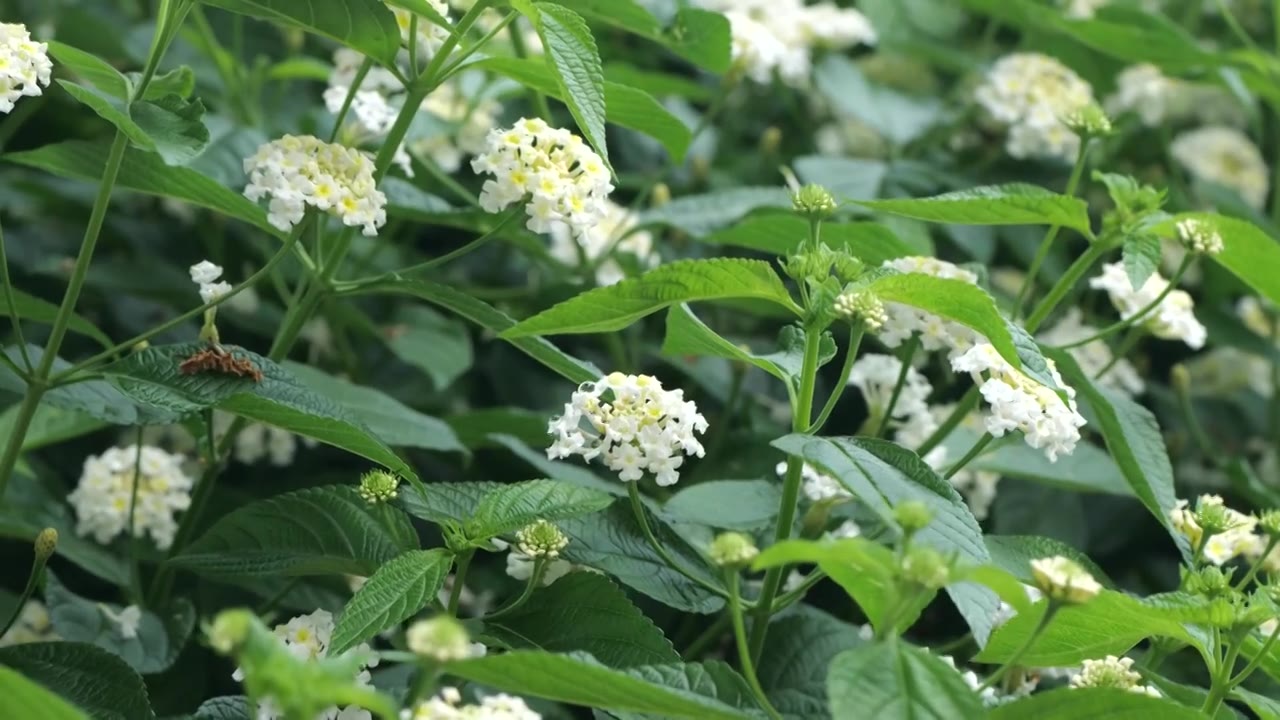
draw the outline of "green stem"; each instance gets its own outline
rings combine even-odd
[[[792,426],[793,432],[810,432],[814,391],[820,351],[821,330],[815,327],[806,329],[805,349],[802,364],[800,388],[795,399]],[[753,623],[750,646],[753,658],[758,658],[763,649],[774,601],[781,587],[785,566],[779,565],[766,570],[762,590],[756,605],[756,616]],[[790,455],[785,478],[774,537],[775,543],[787,540],[791,534],[800,492],[803,459]]]
[[[1072,264],[1036,307],[1025,323],[1025,329],[1029,334],[1033,334],[1067,294],[1091,268],[1110,248],[1106,243],[1098,241],[1091,244]]]
[[[420,167],[429,175],[452,193],[458,199],[473,207],[480,207],[477,197],[464,186],[448,174],[429,156],[414,155]]]
[[[265,600],[254,612],[260,617],[264,617],[273,611],[284,599],[293,590],[301,583],[303,577],[293,577],[283,584],[277,592]]]
[[[726,583],[729,589],[729,609],[742,673],[756,698],[769,717],[778,720],[782,717],[770,702],[758,679],[748,642],[740,596],[740,573],[736,570],[726,570]]]
[[[1001,666],[984,681],[975,691],[979,693],[995,685],[1011,668],[1016,667],[1018,662],[1023,658],[1049,624],[1059,609],[1059,605],[1051,599],[1040,621],[1033,632],[1008,661]]]
[[[30,358],[21,323],[21,318],[17,306],[10,277],[2,226],[0,228],[0,290],[3,290],[7,307],[25,371],[28,374],[34,371],[35,367]]]
[[[1143,334],[1142,330],[1140,326],[1131,327],[1127,334],[1117,346],[1113,353],[1111,358],[1106,365],[1098,371],[1093,380],[1099,380],[1106,376],[1135,346]]]
[[[1201,709],[1202,713],[1208,717],[1214,717],[1232,688],[1232,672],[1243,644],[1234,642],[1228,650],[1221,665],[1214,674],[1209,693]]]
[[[1230,683],[1232,687],[1238,685],[1247,679],[1270,654],[1272,648],[1280,636],[1280,623],[1277,627],[1271,634],[1260,649],[1245,667],[1235,677],[1231,678]]]
[[[552,117],[550,108],[545,95],[530,87],[526,87],[530,101],[537,113],[549,123]],[[528,52],[519,25],[514,24],[508,27],[508,36],[517,59],[528,59]]]
[[[837,383],[812,426],[812,432],[816,434],[822,429],[848,386],[848,380],[865,332],[865,326],[859,321],[855,321],[851,326],[845,356]]]
[[[914,356],[920,346],[921,341],[919,335],[913,334],[907,345],[889,402],[882,412],[878,422],[874,437],[878,438],[883,437],[906,383]]]
[[[1039,272],[1051,249],[1054,241],[1061,229],[1060,225],[1054,225],[1048,229],[1035,255],[1015,301],[1011,315],[1016,320],[1029,296]],[[1074,197],[1086,166],[1089,144],[1087,137],[1081,143],[1066,188],[1065,194]]]
[[[349,112],[359,88],[369,71],[373,68],[374,60],[370,57],[366,57],[359,67],[348,88],[342,105],[334,120],[333,128],[328,139],[328,143],[334,143]],[[417,42],[410,42],[411,50],[416,47]],[[415,14],[413,20],[417,19]]]
[[[499,235],[502,230],[523,211],[523,206],[516,206],[506,212],[492,229],[468,243],[454,250],[436,258],[413,265],[378,278],[374,278],[372,282],[382,282],[396,277],[414,273],[443,265],[478,249]]]
[[[25,605],[32,598],[40,583],[49,555],[43,553],[37,548],[27,582],[22,593],[14,607],[12,613],[4,624],[0,626],[0,638],[5,635],[20,616]]]
[[[461,595],[465,585],[465,580],[472,560],[476,551],[472,548],[464,551],[457,556],[455,573],[446,611],[451,616],[456,617]]]
[[[520,595],[509,604],[484,616],[484,620],[487,621],[507,615],[524,604],[532,595],[536,588],[540,586],[542,580],[549,561],[545,558],[540,557],[535,559],[533,570]]]
[[[949,480],[967,465],[981,454],[994,439],[994,437],[989,431],[977,440],[966,454],[958,461],[949,468],[943,478]]]
[[[692,661],[697,659],[713,642],[719,638],[731,621],[728,613],[718,616],[714,622],[707,624],[703,631],[691,642],[681,654],[682,657]]]
[[[642,532],[651,547],[668,566],[683,576],[707,590],[722,597],[727,597],[727,592],[702,578],[692,574],[673,558],[663,545],[658,541],[652,530],[647,518],[647,510],[643,505],[639,493],[637,482],[628,482],[628,491],[633,511]]]
[[[1149,313],[1155,310],[1166,297],[1173,291],[1196,257],[1194,253],[1188,252],[1162,292],[1148,304],[1129,317],[1100,330],[1087,338],[1057,346],[1058,349],[1069,349],[1086,345],[1105,338],[1119,331],[1137,324],[1145,319]]]
[[[1259,555],[1257,560],[1252,564],[1248,572],[1234,588],[1238,591],[1242,591],[1257,575],[1263,563],[1275,548],[1280,539],[1272,537],[1268,541],[1263,552]]]
[[[819,569],[814,568],[799,586],[779,596],[774,605],[773,611],[775,614],[801,600],[811,588],[827,577],[826,573]]]
[[[951,434],[977,406],[980,398],[980,390],[977,384],[970,388],[956,405],[950,414],[939,426],[915,451],[919,456],[923,457],[940,444]]]
[[[135,456],[128,514],[128,530],[129,534],[128,551],[130,574],[130,591],[132,604],[141,605],[143,601],[140,560],[140,543],[135,522],[136,504],[138,497],[141,473],[143,426],[139,424],[135,437]]]

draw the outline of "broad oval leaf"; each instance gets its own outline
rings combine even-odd
[[[994,707],[987,717],[991,720],[1024,720],[1029,717],[1038,720],[1072,720],[1104,717],[1110,720],[1144,720],[1158,717],[1162,720],[1203,720],[1206,716],[1197,710],[1164,698],[1159,698],[1116,688],[1060,688]]]
[[[774,621],[767,636],[758,671],[759,680],[774,707],[785,716],[803,718],[831,717],[828,700],[826,675],[832,661],[839,654],[867,643],[869,638],[857,627],[842,621],[810,605],[800,604],[792,611]]]
[[[258,18],[283,22],[326,37],[348,46],[387,65],[394,65],[401,43],[400,32],[393,15],[382,0],[344,0],[337,2],[330,0],[205,0],[208,4],[233,12]]]
[[[864,645],[836,656],[827,672],[827,686],[831,713],[834,718],[866,717],[881,720],[911,720],[922,717],[945,718],[976,718],[984,716],[984,705],[956,669],[928,651],[899,640]]]
[[[683,7],[677,12],[675,21],[667,31],[668,45],[673,52],[701,67],[716,73],[726,73],[731,67],[731,31],[728,19],[721,14],[694,7]]]
[[[745,248],[782,256],[792,253],[809,237],[809,224],[805,219],[792,213],[761,211],[730,227],[699,238],[704,243]],[[821,227],[821,240],[829,247],[847,252],[869,265],[878,266],[887,260],[916,254],[911,247],[902,241],[886,226],[872,222],[824,222]]]
[[[203,123],[204,107],[199,100],[188,102],[175,94],[165,96],[154,102],[143,100],[128,103],[98,89],[59,79],[58,83],[73,97],[126,134],[135,147],[159,155],[165,164],[172,166],[186,165],[197,157],[209,142],[209,130]]]
[[[1212,213],[1184,213],[1176,216],[1152,228],[1153,233],[1176,237],[1176,224],[1187,219],[1197,220],[1217,230],[1223,238],[1223,251],[1210,257],[1273,303],[1280,304],[1280,275],[1274,270],[1280,266],[1280,243],[1257,226],[1247,221]]]
[[[24,677],[15,670],[5,667],[0,667],[0,697],[4,698],[6,711],[16,718],[30,718],[42,720],[88,720],[88,716],[81,710],[40,685]]]
[[[466,522],[464,527],[467,538],[474,543],[481,543],[490,538],[514,532],[540,519],[551,522],[602,511],[614,502],[615,497],[596,490],[547,479],[540,479],[498,486],[484,496]]]
[[[301,490],[253,502],[224,516],[170,562],[197,573],[214,576],[293,575],[346,574],[370,576],[382,565],[406,551],[418,549],[418,539],[409,519],[397,508],[387,505],[370,506],[352,486],[329,486]]]
[[[33,321],[52,325],[59,310],[58,306],[40,298],[29,294],[15,287],[8,288],[17,312],[23,321]],[[90,337],[105,348],[111,348],[113,344],[109,337],[82,316],[73,313],[69,319],[68,330]],[[0,302],[0,317],[10,317],[9,302]]]
[[[667,203],[641,212],[638,220],[641,225],[663,225],[677,228],[696,238],[729,225],[753,210],[760,208],[790,208],[792,203],[788,191],[775,187],[736,187],[703,194],[678,197]]]
[[[447,663],[447,673],[505,691],[612,711],[646,713],[665,718],[688,718],[692,720],[753,720],[759,717],[759,708],[731,706],[705,690],[719,690],[717,681],[723,678],[741,686],[736,696],[746,697],[744,680],[721,665],[714,676],[707,670],[715,665],[669,664],[642,666],[626,670],[609,669],[586,653],[555,654],[537,651],[519,650],[503,654]]]
[[[177,419],[174,413],[135,404],[132,400],[109,382],[102,380],[88,380],[50,389],[43,395],[42,404],[66,411],[81,413],[95,419],[116,425],[159,424],[171,422]],[[7,364],[0,364],[0,390],[6,390],[18,395],[25,394],[27,387],[26,381],[13,372]],[[43,353],[43,348],[28,344],[27,353],[33,363],[39,363]],[[3,350],[4,354],[16,364],[20,361],[21,354],[18,348],[10,347]],[[53,364],[53,372],[60,372],[72,366],[58,357]]]
[[[435,599],[452,565],[453,555],[448,550],[436,549],[432,550],[411,550],[382,565],[360,588],[346,605],[338,618],[330,644],[329,653],[335,656],[389,628],[397,626],[423,609]]]
[[[515,649],[536,649],[553,652],[585,651],[606,666],[620,668],[680,661],[679,656],[659,628],[632,603],[621,590],[602,574],[580,571],[565,575],[549,586],[536,591],[526,602],[514,611],[485,622],[484,633]]]
[[[1077,198],[1056,194],[1038,186],[1015,183],[1003,185],[977,187],[921,199],[854,200],[857,204],[878,211],[932,222],[965,225],[1055,225],[1074,229],[1086,235],[1092,235],[1086,203]]]
[[[502,337],[509,338],[537,335],[610,332],[624,328],[644,317],[676,303],[704,300],[755,299],[770,301],[796,313],[801,313],[780,279],[769,264],[761,261],[722,258],[706,260],[685,260],[664,264],[636,278],[628,279],[614,285],[590,290],[523,321],[502,333]]]
[[[598,49],[589,27],[580,15],[566,7],[549,2],[519,4],[533,22],[542,41],[548,63],[561,90],[560,94],[585,137],[608,166],[609,162],[605,131],[606,103],[604,75]]]
[[[1162,259],[1161,242],[1159,238],[1151,234],[1135,234],[1125,237],[1122,248],[1122,262],[1132,288],[1141,288],[1146,282],[1158,269]]]
[[[983,538],[990,553],[992,563],[1011,574],[1025,584],[1034,584],[1034,578],[1031,572],[1030,562],[1036,559],[1054,556],[1064,556],[1074,561],[1092,574],[1096,580],[1109,587],[1114,584],[1100,567],[1083,552],[1061,541],[1052,538],[1033,536],[990,535]]]
[[[16,671],[73,704],[97,720],[153,720],[155,716],[149,704],[147,690],[141,677],[118,657],[98,647],[85,643],[63,641],[25,644],[0,648],[0,667]]]
[[[776,518],[782,492],[776,481],[757,480],[715,480],[702,482],[678,490],[663,506],[663,512],[674,521],[735,530],[754,530],[772,526]]]

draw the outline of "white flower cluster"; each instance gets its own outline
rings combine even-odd
[[[403,85],[389,70],[374,65],[366,74],[352,96],[351,103],[338,136],[343,144],[354,147],[381,140],[392,128],[401,109]],[[329,77],[329,85],[322,96],[328,112],[336,115],[340,113],[365,57],[361,54],[346,47],[335,51],[333,58],[334,66]],[[406,176],[413,177],[411,161],[402,142],[393,155],[392,162],[399,167]]]
[[[1193,349],[1200,349],[1206,341],[1207,330],[1196,318],[1193,312],[1194,302],[1189,294],[1181,290],[1176,289],[1169,292],[1151,312],[1141,319],[1142,324],[1156,337],[1170,340],[1180,340]],[[1127,320],[1135,316],[1160,296],[1169,285],[1168,281],[1157,273],[1153,273],[1140,288],[1134,288],[1122,263],[1109,263],[1104,265],[1102,274],[1089,280],[1090,288],[1105,290],[1109,295],[1112,305],[1120,312],[1121,318]]]
[[[596,282],[600,287],[615,284],[626,278],[626,272],[617,258],[618,254],[631,256],[641,268],[655,267],[660,259],[655,250],[652,234],[646,231],[633,231],[637,224],[636,216],[626,208],[606,199],[603,214],[595,225],[576,235],[565,223],[555,222],[550,229],[551,246],[549,251],[553,257],[566,265],[576,267],[584,264],[595,267]]]
[[[1020,430],[1029,446],[1043,450],[1050,461],[1055,461],[1060,454],[1071,454],[1080,438],[1080,429],[1086,422],[1076,409],[1073,388],[1068,388],[1050,360],[1048,367],[1052,380],[1067,394],[1067,403],[1054,391],[1015,368],[1002,357],[991,344],[983,343],[952,359],[952,368],[958,372],[969,372],[980,387],[980,392],[990,407],[985,417],[985,427],[995,438],[1013,430]]]
[[[1208,126],[1185,132],[1177,136],[1170,145],[1171,154],[1195,179],[1220,185],[1237,192],[1243,200],[1255,209],[1261,209],[1265,204],[1269,187],[1269,170],[1257,146],[1243,133],[1235,128],[1222,126]]]
[[[303,219],[308,205],[338,217],[348,227],[361,227],[364,235],[373,237],[386,221],[386,196],[375,187],[373,162],[365,153],[342,145],[326,143],[313,136],[286,136],[261,145],[255,154],[244,161],[244,169],[250,179],[243,193],[254,202],[269,196],[268,220],[276,228],[287,231]]]
[[[434,697],[420,703],[411,710],[406,709],[401,712],[401,720],[541,720],[542,716],[533,710],[519,697],[499,693],[482,698],[477,705],[463,705],[460,692],[455,687],[445,687]]]
[[[183,458],[155,447],[133,445],[126,447],[114,447],[98,456],[90,456],[85,460],[78,486],[68,497],[77,515],[77,533],[82,536],[91,534],[97,542],[105,544],[121,534],[150,535],[159,549],[167,549],[172,544],[177,528],[175,513],[188,509],[193,481],[182,469]],[[130,506],[137,482],[132,533],[129,527]]]
[[[232,455],[236,461],[245,464],[255,464],[265,459],[272,466],[285,467],[293,464],[298,447],[299,438],[292,433],[279,427],[257,422],[246,424],[235,438]],[[229,413],[214,411],[214,426],[215,436],[222,437],[236,420],[236,416]],[[313,447],[318,443],[310,438],[300,438],[305,447]]]
[[[1089,688],[1114,688],[1158,698],[1163,695],[1153,686],[1142,684],[1142,675],[1132,669],[1133,659],[1128,657],[1119,657],[1109,655],[1102,659],[1084,660],[1080,671],[1071,677],[1069,684],[1072,689]]]
[[[1239,556],[1259,556],[1266,547],[1266,539],[1254,533],[1258,523],[1256,518],[1226,507],[1221,495],[1200,495],[1194,510],[1187,500],[1179,500],[1169,514],[1172,526],[1187,539],[1194,549],[1203,543],[1202,556],[1211,563],[1220,566]],[[1226,526],[1222,532],[1215,533],[1205,540],[1204,531],[1197,519],[1197,513],[1207,508],[1219,510]]]
[[[414,13],[401,7],[388,4],[394,16],[400,31],[402,44],[406,47],[416,42],[418,59],[420,64],[431,59],[449,36],[449,30],[435,24],[423,16],[417,16],[416,37],[412,37]],[[445,0],[426,0],[428,5],[446,19],[448,19],[449,6]]]
[[[53,629],[51,620],[47,607],[39,601],[33,599],[26,602],[14,623],[0,638],[0,647],[29,643],[55,641],[61,639]]]
[[[840,502],[853,499],[853,495],[835,478],[819,470],[807,462],[803,462],[801,471],[802,483],[802,492],[811,502],[816,503],[829,501]],[[779,478],[785,476],[788,463],[782,460],[774,468]]]
[[[1103,588],[1090,573],[1073,561],[1060,555],[1032,560],[1030,564],[1033,576],[1039,589],[1053,600],[1070,604],[1082,604],[1097,596]]]
[[[919,333],[922,349],[928,351],[946,349],[953,355],[972,347],[978,340],[976,333],[967,327],[913,307],[897,303],[885,302],[883,306],[887,316],[878,337],[883,344],[895,349],[914,334]],[[883,266],[904,273],[916,273],[977,284],[976,274],[943,260],[925,256],[911,256],[884,261]]]
[[[286,623],[275,626],[273,632],[295,658],[309,661],[326,657],[335,627],[333,615],[325,610],[318,610],[310,614],[294,617]],[[354,705],[345,708],[331,707],[316,716],[316,720],[372,720],[372,713]],[[371,658],[370,662],[356,677],[357,684],[372,688],[371,675],[367,667],[377,666],[377,657],[371,653],[371,647],[366,643],[351,649],[347,653],[362,653]],[[269,697],[258,701],[256,720],[278,720],[284,716]],[[243,681],[244,672],[237,668],[232,677],[237,681]]]
[[[1145,387],[1143,379],[1131,362],[1125,359],[1114,360],[1114,355],[1104,339],[1099,339],[1084,345],[1073,347],[1068,351],[1086,375],[1096,378],[1097,383],[1131,396],[1141,394]],[[1050,346],[1059,346],[1081,341],[1097,334],[1099,329],[1084,323],[1082,311],[1077,307],[1072,307],[1055,326],[1039,335],[1039,341]],[[1099,378],[1099,373],[1107,367],[1112,368]]]
[[[232,287],[228,282],[218,280],[222,275],[223,269],[207,260],[205,260],[189,268],[191,280],[199,286],[199,293],[203,303],[207,304],[222,297],[231,291]]]
[[[0,23],[0,113],[6,114],[12,111],[17,100],[25,96],[38,96],[42,94],[42,86],[47,87],[51,81],[52,64],[47,54],[47,44],[33,41],[25,25],[12,23]]]
[[[694,402],[684,400],[682,389],[664,390],[660,381],[648,375],[625,375],[615,371],[594,383],[583,383],[564,407],[564,413],[549,423],[548,432],[556,438],[546,453],[552,459],[580,455],[587,460],[598,457],[624,481],[638,481],[647,472],[652,473],[659,486],[675,485],[686,454],[704,456],[705,450],[695,435],[706,432],[708,425]]]
[[[489,174],[495,177],[484,182],[480,199],[481,206],[488,212],[496,212],[526,199],[527,228],[535,232],[549,232],[556,221],[565,222],[575,235],[583,235],[596,225],[606,213],[605,201],[613,188],[609,171],[600,157],[578,136],[564,129],[551,127],[543,120],[522,118],[509,129],[492,128],[486,138],[486,151],[471,160],[472,169],[478,174]]]
[[[982,688],[979,695],[985,707],[993,707],[1016,700],[1029,695],[1035,690],[1038,684],[1038,679],[1033,675],[1028,675],[1023,678],[1016,687],[1006,693],[994,687],[983,687],[983,680],[972,670],[962,670],[956,665],[953,655],[941,655],[940,659],[959,673],[966,684],[971,690],[978,692]]]
[[[902,361],[895,356],[883,354],[867,354],[859,356],[849,373],[848,384],[857,387],[866,401],[872,418],[878,421],[886,413],[903,366]],[[928,399],[933,390],[932,385],[919,371],[912,367],[908,367],[902,389],[892,412],[892,419],[903,420],[928,411]]]
[[[456,81],[451,80],[438,87],[422,102],[421,109],[450,126],[453,130],[410,139],[408,145],[415,153],[429,156],[441,169],[448,173],[456,172],[461,166],[464,157],[478,155],[486,150],[488,132],[499,124],[497,119],[502,111],[502,105],[495,100],[463,92]]]
[[[807,6],[803,0],[702,0],[701,5],[705,8],[723,13],[730,22],[733,61],[755,82],[766,84],[772,81],[775,73],[787,84],[797,87],[807,85],[812,65],[812,55],[815,48],[847,49],[860,45],[875,45],[878,36],[867,18],[855,9],[838,7],[830,1]]]
[[[1093,101],[1091,86],[1058,60],[1039,53],[1015,53],[1003,57],[996,62],[975,94],[975,99],[992,119],[1009,130],[1005,149],[1014,158],[1055,158],[1072,161],[1078,152],[1080,139],[1064,122],[1065,118],[1090,105]]]
[[[1105,100],[1104,106],[1109,114],[1116,116],[1131,112],[1137,114],[1146,127],[1158,127],[1170,118],[1184,87],[1181,81],[1168,77],[1155,65],[1148,63],[1140,63],[1126,68],[1116,76],[1116,91]]]

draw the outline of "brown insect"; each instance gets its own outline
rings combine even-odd
[[[260,369],[249,359],[235,356],[218,344],[199,350],[181,362],[178,371],[186,376],[201,373],[210,373],[248,378],[257,383],[263,380],[264,376]]]

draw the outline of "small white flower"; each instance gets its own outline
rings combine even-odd
[[[47,54],[47,43],[33,42],[25,25],[13,23],[0,23],[0,114],[6,114],[12,111],[17,100],[25,96],[38,96],[42,94],[42,88],[50,85],[52,64]]]
[[[847,384],[857,387],[861,391],[873,418],[882,417],[887,409],[903,367],[901,360],[894,356],[881,354],[865,354],[858,358],[851,369]],[[893,419],[905,419],[928,411],[927,400],[933,389],[927,379],[913,367],[908,367],[903,386],[893,410]]]
[[[483,697],[476,705],[463,705],[460,692],[455,687],[445,687],[436,696],[421,702],[414,708],[401,711],[401,720],[541,720],[542,716],[530,708],[521,698],[500,693]]]
[[[406,630],[405,638],[408,649],[417,655],[430,658],[442,662],[464,659],[474,656],[475,649],[464,626],[455,619],[447,615],[441,615],[428,619],[415,622]]]
[[[605,199],[603,206],[603,214],[595,225],[575,234],[569,226],[559,221],[553,223],[549,232],[551,240],[550,254],[556,259],[569,266],[575,267],[584,263],[595,266],[596,282],[601,286],[616,284],[626,277],[622,264],[615,258],[619,255],[631,256],[642,269],[657,266],[659,259],[651,232],[634,230],[638,222],[636,216],[626,208]]]
[[[1196,318],[1193,312],[1194,302],[1189,294],[1181,290],[1171,290],[1157,306],[1141,319],[1142,324],[1156,337],[1171,340],[1181,340],[1193,349],[1201,349],[1207,337],[1207,330]],[[1127,320],[1138,314],[1164,292],[1170,283],[1157,273],[1153,273],[1140,288],[1134,288],[1122,263],[1109,263],[1104,265],[1102,274],[1089,280],[1090,288],[1105,290],[1123,319]]]
[[[1075,159],[1081,139],[1062,122],[1065,117],[1093,103],[1092,87],[1073,71],[1054,58],[1038,53],[1014,53],[1003,57],[995,63],[986,76],[984,83],[975,91],[975,99],[995,123],[1009,129],[1005,148],[1013,158],[1056,158],[1069,161]]]
[[[860,45],[874,45],[878,39],[875,31],[865,16],[852,8],[841,8],[830,2],[806,5],[803,0],[701,0],[702,7],[723,13],[730,23],[732,56],[734,64],[745,72],[753,81],[764,84],[771,83],[775,74],[788,84],[799,88],[807,84],[812,64],[812,51],[818,48],[846,49]]]
[[[1157,66],[1146,62],[1125,68],[1116,78],[1116,91],[1105,100],[1105,108],[1109,114],[1118,115],[1129,112],[1136,113],[1146,127],[1160,127],[1172,116],[1175,104],[1184,92],[1184,85],[1181,81],[1165,76]]]
[[[1215,565],[1220,566],[1239,556],[1255,552],[1260,555],[1261,549],[1256,547],[1258,540],[1254,533],[1257,526],[1257,518],[1226,507],[1221,496],[1205,494],[1200,496],[1194,510],[1186,499],[1178,500],[1169,514],[1171,525],[1188,540],[1193,548],[1198,547],[1204,538],[1204,531],[1197,519],[1198,512],[1204,508],[1221,508],[1226,527],[1224,531],[1211,535],[1200,552],[1204,558]]]
[[[806,462],[802,464],[801,474],[802,478],[802,493],[812,502],[836,501],[840,502],[852,499],[853,495],[837,480]],[[776,464],[775,471],[779,478],[785,476],[788,464],[785,460]]]
[[[276,228],[287,231],[303,219],[307,207],[313,207],[337,217],[347,226],[361,227],[364,235],[373,237],[386,221],[386,196],[376,188],[373,175],[374,163],[365,153],[342,145],[326,143],[312,136],[285,135],[280,139],[261,145],[255,154],[244,161],[244,170],[250,177],[243,193],[253,201],[269,198],[268,220]]]
[[[1245,202],[1255,209],[1261,209],[1265,204],[1270,183],[1268,167],[1257,146],[1244,134],[1235,128],[1222,126],[1207,126],[1188,131],[1177,136],[1169,147],[1173,158],[1198,180],[1214,183],[1236,191]]]
[[[137,637],[140,623],[142,619],[142,609],[135,605],[129,605],[117,613],[112,610],[106,605],[98,605],[101,611],[111,622],[115,624],[120,635],[124,639],[133,639]]]
[[[588,460],[598,457],[625,482],[639,481],[647,471],[653,474],[658,485],[665,486],[676,484],[685,455],[704,456],[705,450],[695,435],[706,432],[708,424],[693,402],[684,400],[682,389],[666,391],[657,379],[646,375],[627,375],[615,372],[594,383],[583,383],[564,407],[564,413],[549,423],[548,432],[556,438],[547,451],[548,458],[555,459],[578,455]]]
[[[133,532],[140,536],[150,534],[159,549],[167,549],[172,542],[177,529],[175,514],[188,508],[193,481],[182,469],[183,458],[155,447],[135,446],[111,448],[99,456],[91,456],[85,460],[79,485],[68,497],[77,514],[77,533],[82,536],[91,534],[97,542],[105,544],[122,534],[131,534],[128,526],[130,507],[136,479],[137,493]],[[135,476],[135,464],[139,471]]]

